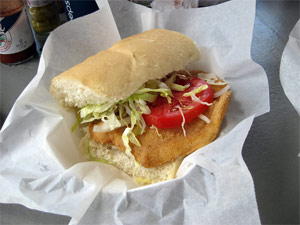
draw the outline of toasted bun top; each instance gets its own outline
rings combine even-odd
[[[72,107],[82,107],[88,104],[98,104],[109,101],[115,102],[125,98],[132,94],[143,84],[149,80],[162,78],[172,71],[181,70],[189,63],[199,59],[200,54],[194,42],[186,36],[177,32],[161,29],[154,29],[129,37],[118,42],[108,49],[100,52],[88,58],[81,63],[71,68],[54,78],[51,83],[50,92],[58,102],[65,106]]]

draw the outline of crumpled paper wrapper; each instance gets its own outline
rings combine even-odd
[[[0,203],[18,203],[30,208],[72,217],[70,224],[216,224],[260,224],[252,178],[242,158],[241,151],[254,117],[269,112],[269,101],[267,77],[262,68],[251,60],[250,49],[255,11],[255,1],[232,1],[215,6],[198,9],[175,10],[162,13],[142,6],[123,1],[110,1],[111,10],[107,1],[98,1],[100,11],[62,25],[50,35],[44,47],[37,74],[17,100],[2,128],[0,135]],[[218,74],[229,82],[233,93],[231,102],[223,124],[220,137],[214,142],[186,157],[178,171],[176,179],[142,187],[137,186],[130,177],[110,165],[94,162],[86,162],[78,149],[81,134],[78,129],[72,133],[70,129],[76,120],[74,112],[63,109],[52,97],[49,92],[50,83],[52,78],[68,68],[80,62],[88,56],[109,47],[118,39],[153,28],[165,28],[183,33],[195,40],[202,54],[201,60],[189,66]]]
[[[289,36],[289,39],[286,45],[282,55],[280,67],[280,78],[281,84],[286,95],[300,116],[300,91],[299,93],[300,87],[300,65],[299,61],[300,57],[300,21],[299,19]]]

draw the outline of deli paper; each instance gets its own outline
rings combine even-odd
[[[113,1],[108,4],[105,0],[99,1],[100,11],[64,24],[51,33],[44,47],[37,74],[17,100],[2,128],[0,135],[0,202],[22,204],[30,208],[72,217],[71,224],[202,224],[260,224],[252,178],[242,158],[241,152],[243,144],[254,118],[269,111],[269,101],[267,77],[262,68],[251,60],[250,50],[255,11],[255,1],[241,1],[235,0],[211,7],[160,12],[125,1]],[[121,38],[153,28],[164,28],[184,33],[195,41],[201,52],[201,60],[189,66],[218,74],[229,82],[233,94],[229,109],[222,127],[221,134],[217,140],[185,158],[177,173],[177,179],[141,187],[137,186],[130,177],[110,165],[86,161],[85,155],[79,151],[78,146],[81,136],[80,130],[72,133],[71,128],[76,119],[74,112],[63,108],[53,99],[49,92],[50,81],[53,77],[93,54],[107,48]]]
[[[282,55],[280,69],[280,78],[281,84],[286,95],[300,116],[300,91],[299,93],[300,87],[300,61],[299,63],[300,55],[300,21],[299,19],[289,36],[289,39],[286,45]]]

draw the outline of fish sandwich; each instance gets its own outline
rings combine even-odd
[[[136,183],[143,184],[154,183],[174,178],[177,170],[184,157],[210,143],[217,137],[230,100],[231,92],[228,84],[214,74],[201,71],[190,71],[185,68],[188,64],[200,59],[200,53],[194,41],[180,33],[163,29],[153,29],[124,39],[116,43],[110,48],[94,55],[64,72],[53,79],[49,90],[53,96],[62,106],[78,109],[78,123],[86,124],[85,135],[82,140],[81,146],[91,159],[114,166],[133,177]]]

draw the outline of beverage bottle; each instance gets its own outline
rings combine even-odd
[[[48,34],[57,27],[61,24],[58,11],[55,5],[53,0],[27,0],[27,3],[29,7],[29,12],[31,20],[32,27],[35,32],[41,34]]]
[[[35,49],[35,45],[33,37],[28,20],[25,10],[24,3],[22,0],[0,0],[0,62],[8,64],[17,64],[25,61],[33,57],[36,52]]]

